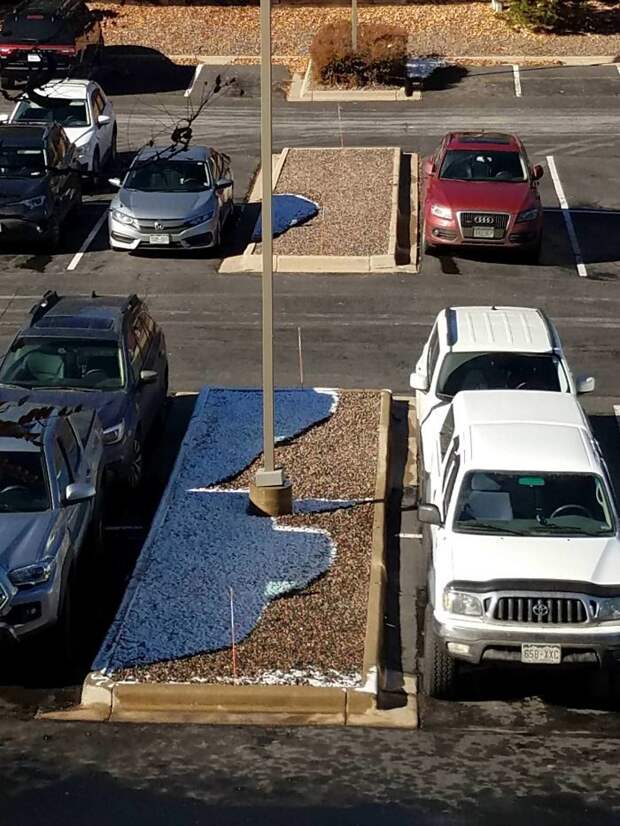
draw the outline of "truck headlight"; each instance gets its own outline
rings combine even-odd
[[[122,420],[120,423],[111,427],[104,429],[103,434],[103,439],[104,445],[111,445],[116,444],[122,441],[125,435],[125,424]]]
[[[56,562],[54,557],[45,557],[40,562],[14,569],[9,572],[9,578],[12,583],[17,586],[33,586],[46,582],[53,576],[56,566]]]
[[[597,616],[597,620],[600,622],[620,622],[620,597],[613,597],[599,600],[599,608]]]
[[[482,616],[483,612],[481,600],[478,596],[465,592],[461,592],[448,589],[444,592],[443,601],[443,606],[446,611],[453,614],[472,616]]]

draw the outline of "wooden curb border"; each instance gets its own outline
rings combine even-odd
[[[389,489],[391,391],[381,390],[375,493],[367,617],[363,664],[363,685],[357,689],[333,687],[210,684],[198,683],[170,683],[164,684],[116,682],[100,671],[88,674],[82,686],[81,705],[74,709],[39,714],[42,719],[95,721],[273,725],[346,725],[414,728],[418,724],[414,697],[409,697],[406,706],[382,711],[378,705],[381,672],[386,576],[385,560],[386,548],[387,504]]]
[[[392,177],[390,222],[387,253],[362,256],[307,255],[273,255],[273,272],[286,273],[342,273],[347,274],[391,272],[398,271],[408,272],[415,271],[415,258],[411,258],[411,265],[400,265],[396,264],[397,252],[397,230],[398,224],[400,167],[402,152],[401,147],[391,147],[394,153]],[[257,244],[252,241],[245,249],[242,255],[229,257],[222,260],[218,272],[223,274],[246,273],[262,273],[262,257],[255,252]],[[290,148],[285,146],[280,156],[274,155],[274,192]],[[262,176],[259,170],[247,202],[254,203],[260,200],[260,188]],[[417,161],[417,155],[412,153],[412,163]],[[417,179],[416,181],[416,204],[417,202]],[[354,147],[361,150],[366,147]]]

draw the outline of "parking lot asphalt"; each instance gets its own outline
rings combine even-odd
[[[533,823],[611,822],[619,791],[615,766],[620,725],[615,700],[587,681],[567,686],[552,675],[533,685],[502,675],[484,689],[473,680],[460,703],[421,703],[421,733],[314,732],[145,728],[98,727],[43,723],[31,719],[38,708],[57,708],[76,699],[79,674],[60,673],[33,648],[6,659],[0,683],[0,764],[5,780],[0,795],[4,816],[14,823],[128,823],[131,816],[154,823],[287,823],[293,816],[302,823],[466,823],[471,804],[483,824],[529,816]],[[393,145],[424,155],[451,128],[507,129],[521,134],[531,159],[546,168],[540,189],[545,210],[545,237],[541,263],[531,267],[503,257],[456,254],[423,258],[418,274],[275,276],[275,347],[277,384],[295,386],[299,383],[297,340],[301,332],[306,385],[389,388],[406,393],[408,376],[438,310],[448,304],[532,304],[544,307],[556,322],[575,372],[596,375],[597,391],[585,401],[598,437],[613,464],[620,443],[614,405],[620,404],[617,333],[620,326],[620,74],[615,67],[520,67],[518,97],[512,65],[448,74],[415,103],[373,104],[286,104],[281,73],[275,77],[274,151],[286,146]],[[127,255],[110,251],[104,225],[85,249],[84,243],[106,209],[112,191],[90,195],[54,256],[27,249],[0,249],[0,346],[5,347],[42,291],[141,293],[167,333],[173,392],[195,391],[203,385],[257,385],[260,381],[260,278],[252,275],[219,275],[217,255]],[[195,67],[159,66],[147,72],[134,61],[102,80],[119,116],[119,173],[134,151],[149,139],[164,140],[174,125],[200,104],[203,81],[213,82],[218,70],[208,66],[189,93]],[[114,502],[108,514],[109,569],[98,580],[102,597],[93,621],[85,605],[84,669],[113,612],[143,539],[191,408],[191,395],[170,401],[167,429],[153,450],[151,482],[138,503]],[[239,207],[260,162],[257,69],[223,67],[222,77],[238,77],[224,95],[207,106],[194,126],[194,137],[232,155]],[[550,158],[568,205],[587,278],[580,276]],[[233,228],[224,246],[229,253],[240,247]],[[330,779],[324,778],[324,765],[339,766]]]

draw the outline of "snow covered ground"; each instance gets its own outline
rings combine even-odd
[[[269,601],[289,591],[303,588],[329,568],[337,549],[324,531],[283,527],[273,520],[249,515],[247,491],[223,490],[217,486],[245,468],[261,453],[262,441],[261,392],[205,388],[197,399],[196,406],[166,490],[116,618],[92,666],[108,673],[124,668],[216,650],[231,645],[230,588],[233,592],[237,643],[252,631]],[[276,438],[288,439],[329,416],[337,406],[337,393],[324,390],[276,391]],[[351,505],[344,501],[308,500],[295,505],[306,513]]]

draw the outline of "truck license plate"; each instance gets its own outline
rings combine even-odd
[[[166,245],[170,244],[170,236],[166,234],[162,235],[149,235],[149,243],[155,245]]]
[[[474,227],[473,234],[474,238],[479,238],[490,239],[494,238],[494,228],[478,227]]]
[[[34,63],[40,63],[41,61],[41,56],[37,54],[28,54],[27,57],[27,62]]]
[[[529,644],[522,644],[521,649],[521,662],[535,664],[549,664],[553,665],[560,664],[562,659],[561,650],[561,646],[557,645]]]

